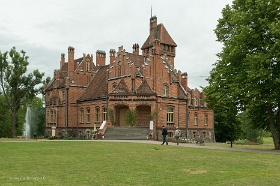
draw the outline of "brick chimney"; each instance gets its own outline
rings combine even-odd
[[[105,66],[106,56],[106,55],[105,51],[99,50],[97,50],[96,53],[96,66]]]
[[[157,24],[157,18],[158,17],[154,16],[150,18],[150,42],[153,42],[154,38],[155,40],[155,35]]]
[[[132,46],[133,50],[133,54],[138,55],[139,55],[139,45],[140,44],[137,43],[133,44],[133,48]]]
[[[65,54],[63,52],[61,55],[60,68],[62,68],[64,66],[65,62]]]
[[[74,70],[74,51],[75,49],[73,47],[69,46],[68,49],[68,72],[73,72]]]
[[[181,84],[184,88],[186,92],[187,91],[189,90],[188,83],[188,76],[187,72],[185,72],[181,74],[181,71],[178,72],[179,76],[181,75]]]
[[[112,63],[115,59],[116,58],[115,55],[116,51],[114,49],[110,49],[110,63]]]

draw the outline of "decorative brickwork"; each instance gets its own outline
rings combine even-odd
[[[65,61],[65,54],[61,54],[60,69],[54,71],[54,76],[51,82],[45,86],[46,98],[46,136],[51,135],[54,130],[57,136],[79,136],[88,139],[92,139],[98,131],[102,135],[108,126],[117,127],[126,126],[126,110],[137,110],[138,118],[134,127],[149,129],[153,140],[160,140],[162,125],[166,125],[171,138],[177,126],[182,130],[182,137],[192,141],[203,139],[205,141],[214,141],[214,124],[213,111],[206,108],[206,104],[203,100],[204,94],[196,89],[190,89],[188,86],[188,75],[174,68],[174,64],[177,44],[173,40],[167,31],[163,24],[157,24],[157,19],[155,16],[150,19],[150,33],[147,39],[141,47],[142,54],[139,54],[139,46],[136,42],[132,47],[132,53],[127,52],[122,46],[118,48],[117,53],[115,49],[110,49],[109,54],[109,64],[106,65],[106,52],[101,50],[97,50],[96,55],[96,62],[93,61],[93,56],[84,54],[83,57],[75,59],[74,54],[75,50],[72,46],[68,48],[68,62]],[[109,112],[113,114],[114,120],[109,117]],[[153,121],[153,126],[150,126],[150,120]]]

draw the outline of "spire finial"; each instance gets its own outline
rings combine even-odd
[[[151,19],[152,17],[152,5],[151,7]]]

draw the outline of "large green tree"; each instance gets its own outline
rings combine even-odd
[[[232,106],[234,106],[239,110],[249,109],[255,120],[259,120],[258,128],[262,128],[266,125],[268,125],[273,138],[275,149],[279,149],[280,139],[280,114],[279,110],[280,104],[280,65],[279,61],[280,53],[280,0],[234,0],[231,6],[227,5],[222,11],[222,18],[218,19],[218,24],[215,31],[218,41],[223,44],[222,51],[218,54],[219,60],[216,62],[208,80],[209,84],[204,90],[210,101],[215,105],[215,101],[220,99],[223,95],[225,86],[227,89],[227,96],[230,100]],[[217,104],[223,103],[218,101]],[[259,112],[252,112],[255,110]]]
[[[40,90],[38,84],[42,83],[42,78],[44,74],[39,72],[39,70],[35,70],[31,73],[27,74],[27,68],[29,64],[25,51],[18,52],[14,46],[11,50],[4,53],[0,53],[0,81],[3,94],[5,98],[7,104],[11,112],[12,123],[11,124],[11,133],[12,137],[16,137],[17,119],[17,113],[19,109],[22,104],[26,103],[26,101],[31,99],[35,97]]]
[[[11,125],[11,119],[10,114],[11,116],[10,111],[8,105],[7,105],[3,94],[0,91],[0,138],[5,137],[11,136],[10,135],[10,131],[9,129]]]

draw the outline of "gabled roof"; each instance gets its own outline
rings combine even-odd
[[[124,81],[124,80],[123,78],[120,82],[112,92],[113,93],[129,93],[127,86]]]
[[[108,72],[107,74],[108,65],[104,66],[97,67],[95,74],[87,88],[80,98],[77,100],[82,101],[90,100],[103,98],[106,97],[107,97],[108,93]]]
[[[148,84],[146,80],[144,80],[137,89],[136,92],[136,94],[155,94],[155,91],[154,93]]]
[[[177,47],[177,45],[171,37],[166,29],[162,23],[158,25],[157,25],[155,29],[154,38],[155,39],[156,39],[160,40],[160,44],[161,43]],[[148,48],[152,46],[153,46],[153,41],[151,41],[151,35],[148,36],[148,37],[141,48],[142,49]]]

